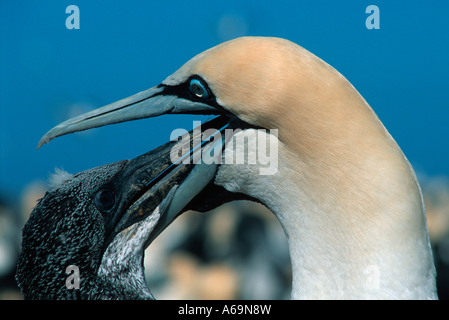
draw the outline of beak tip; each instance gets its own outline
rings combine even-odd
[[[36,148],[36,150],[40,149],[40,148],[42,145],[47,143],[48,142],[43,139],[41,139],[38,144]]]
[[[55,138],[68,133],[72,132],[66,129],[67,133],[60,129],[62,128],[64,129],[64,124],[66,127],[70,127],[66,124],[67,121],[63,123],[58,125],[47,132],[42,136],[38,143],[37,148],[38,150],[42,145],[46,144]]]
[[[48,143],[52,138],[50,138],[49,139],[48,134],[44,134],[46,135],[42,136],[38,143],[36,150],[37,150],[43,145]]]

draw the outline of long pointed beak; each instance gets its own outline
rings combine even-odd
[[[37,148],[57,137],[71,133],[112,124],[134,120],[158,116],[171,113],[184,114],[197,113],[210,114],[217,113],[215,109],[207,104],[193,101],[179,97],[168,89],[173,88],[163,85],[159,85],[108,105],[80,115],[61,123],[50,130],[40,139]]]
[[[213,163],[207,164],[202,161],[199,163],[195,164],[193,168],[177,189],[173,198],[165,213],[161,217],[157,225],[153,231],[145,246],[146,247],[181,214],[186,211],[188,206],[193,199],[204,190],[204,188],[214,180],[219,161]],[[203,132],[209,129],[214,129],[218,128],[217,133],[224,137],[224,132],[229,125],[227,117],[220,116],[202,125]],[[208,150],[212,150],[216,149],[216,145],[219,143],[220,151],[226,141],[223,138],[216,141],[192,148],[190,155],[190,159],[197,159]],[[190,141],[195,141],[196,137],[192,133]],[[160,184],[165,188],[168,186],[165,184]],[[221,157],[221,153],[214,156]]]
[[[181,162],[186,157],[193,159],[199,159],[203,153],[216,147],[217,143],[222,145],[225,141],[219,140],[210,142],[206,139],[202,139],[204,130],[220,128],[214,132],[222,134],[227,126],[227,119],[223,117],[218,117],[200,126],[202,130],[194,130],[188,133],[188,139],[181,139],[178,143],[187,143],[189,146],[181,145],[176,142],[170,142],[134,159],[128,161],[116,181],[120,181],[120,189],[124,191],[117,216],[108,218],[107,228],[110,232],[109,242],[113,236],[129,226],[140,221],[153,212],[159,204],[163,202],[170,192],[175,188],[174,194],[166,207],[150,237],[145,244],[145,248],[180,214],[184,212],[184,208],[214,179],[218,161],[214,163],[205,163],[201,161],[197,164]],[[174,163],[171,157],[173,148],[176,144],[176,150],[186,151]],[[203,143],[197,144],[201,139]]]

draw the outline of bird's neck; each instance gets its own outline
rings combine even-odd
[[[382,298],[386,299],[403,298],[436,298],[435,274],[420,190],[410,166],[400,151],[395,150],[378,158],[367,153],[365,158],[357,163],[341,162],[339,166],[328,158],[327,165],[321,164],[319,158],[313,163],[298,156],[296,151],[279,142],[279,172],[274,175],[262,175],[251,165],[222,165],[214,183],[224,186],[230,192],[242,192],[262,201],[278,218],[288,238],[293,272],[292,299],[359,299]]]
[[[115,293],[112,299],[154,299],[147,285],[144,273],[143,262],[143,249],[144,241],[138,236],[145,232],[138,228],[145,220],[127,228],[117,235],[108,247],[103,255],[102,260],[97,275],[100,280],[114,288]],[[148,231],[151,232],[152,228]]]
[[[292,266],[292,299],[436,299],[435,275],[430,248],[425,230],[407,230],[407,221],[402,221],[403,226],[396,228],[393,221],[341,221],[341,217],[334,217],[335,211],[325,212],[317,208],[297,206],[283,209],[277,215],[287,235]],[[394,215],[394,212],[384,213]]]
[[[329,162],[326,167],[318,169],[296,159],[295,170],[291,168],[280,168],[281,186],[291,182],[291,188],[280,188],[279,197],[273,204],[273,209],[280,221],[288,237],[293,271],[293,298],[384,298],[388,299],[401,298],[435,298],[435,274],[420,190],[412,170],[404,156],[396,152],[383,154],[384,160],[368,153],[363,161],[356,164],[340,163],[340,167],[332,168],[333,162]]]
[[[144,275],[144,271],[142,266],[142,262],[136,259],[133,261],[128,261],[124,264],[120,262],[110,260],[108,261],[103,260],[98,272],[98,276],[102,283],[102,287],[110,287],[112,292],[108,292],[103,296],[98,297],[101,299],[115,299],[135,300],[154,299],[154,298],[149,289]]]

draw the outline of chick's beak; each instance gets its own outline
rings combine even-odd
[[[144,219],[153,212],[164,201],[164,210],[159,209],[161,216],[146,245],[147,246],[180,214],[184,212],[189,203],[214,179],[217,168],[219,162],[206,163],[201,161],[195,164],[187,161],[183,163],[181,160],[186,157],[190,159],[200,158],[203,153],[212,148],[221,147],[224,141],[220,140],[209,142],[208,138],[203,138],[205,142],[200,145],[195,145],[199,140],[197,135],[203,136],[203,132],[212,128],[219,128],[223,131],[226,126],[227,119],[223,117],[218,117],[202,125],[200,132],[191,131],[179,141],[172,141],[134,159],[128,161],[116,180],[118,185],[115,189],[120,190],[120,202],[115,213],[107,218],[106,227],[109,232],[111,240],[118,233],[130,226]],[[177,151],[182,151],[182,156],[173,160],[173,151],[175,147]],[[170,193],[170,200],[166,200]]]

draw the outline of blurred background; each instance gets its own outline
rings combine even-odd
[[[221,42],[246,35],[283,37],[301,45],[339,70],[367,100],[403,150],[417,172],[425,197],[429,229],[437,267],[440,299],[449,299],[449,95],[449,63],[447,57],[449,46],[448,2],[444,0],[426,1],[361,1],[344,3],[327,1],[169,1],[41,1],[0,1],[0,299],[21,299],[14,279],[15,265],[20,249],[21,230],[38,198],[42,197],[47,187],[48,176],[58,168],[74,173],[100,165],[138,156],[167,141],[174,128],[192,129],[192,120],[206,121],[207,117],[178,115],[120,124],[61,137],[36,151],[37,142],[46,131],[63,120],[120,99],[158,84],[194,55]],[[147,250],[146,265],[150,287],[158,299],[189,299],[289,299],[291,272],[286,240],[281,227],[274,217],[262,206],[243,201],[227,204],[208,214],[185,213]],[[380,10],[380,30],[368,30],[365,25],[367,5],[376,4]],[[66,29],[66,8],[74,4],[80,9],[80,29]]]

